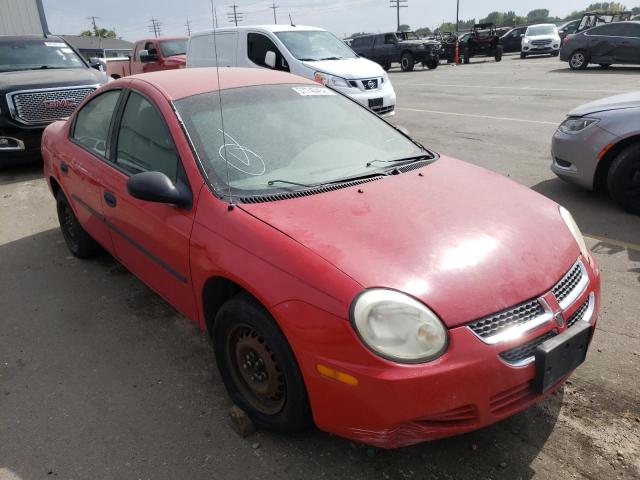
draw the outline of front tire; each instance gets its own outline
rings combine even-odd
[[[620,153],[613,162],[608,173],[607,184],[610,196],[627,211],[640,216],[640,142],[627,148]]]
[[[100,250],[100,246],[83,228],[80,224],[74,212],[62,190],[59,190],[56,196],[56,201],[57,213],[62,233],[66,244],[70,252],[75,256],[81,258],[87,258],[96,255]]]
[[[434,59],[429,61],[425,63],[426,67],[430,70],[433,70],[437,68],[439,65],[439,61],[438,59]]]
[[[499,45],[497,47],[496,45],[496,49],[495,53],[494,58],[496,62],[501,62],[503,55],[503,47]]]
[[[401,70],[404,72],[409,72],[414,70],[414,64],[415,66],[414,58],[413,54],[412,54],[408,52],[402,55],[401,60]]]
[[[222,306],[216,317],[213,332],[213,341],[218,368],[226,388],[233,402],[246,412],[256,426],[272,431],[285,433],[303,430],[311,425],[311,411],[305,385],[294,355],[283,333],[263,306],[247,293],[240,293],[229,300]]]
[[[467,46],[464,50],[463,56],[463,60],[464,64],[469,64],[470,62],[471,55],[470,50]]]
[[[520,57],[521,59],[525,59],[527,58],[527,54],[522,52],[521,51]]]
[[[572,70],[583,70],[587,68],[589,61],[587,53],[583,50],[577,50],[570,55],[569,61],[569,65]]]

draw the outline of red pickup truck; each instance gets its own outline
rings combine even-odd
[[[186,52],[188,37],[162,37],[158,38],[146,39],[136,42],[132,56],[128,58],[122,58],[106,59],[106,74],[115,79],[135,74],[164,70],[183,68],[186,66]]]

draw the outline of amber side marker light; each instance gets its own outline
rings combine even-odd
[[[602,151],[597,155],[598,160],[601,160],[609,150],[615,146],[615,144],[614,143],[610,143],[602,149]]]
[[[319,373],[324,376],[330,378],[334,379],[341,382],[349,385],[354,386],[358,385],[358,380],[353,376],[343,372],[338,371],[324,365],[318,364],[316,368]]]

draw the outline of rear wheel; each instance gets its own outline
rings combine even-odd
[[[621,152],[613,162],[610,168],[608,175],[607,183],[610,196],[626,210],[631,213],[640,214],[640,142],[627,148]]]
[[[587,53],[583,50],[579,50],[572,53],[569,60],[569,64],[571,69],[576,70],[583,70],[587,68],[589,61]]]
[[[91,257],[100,251],[100,246],[81,226],[62,190],[59,190],[56,196],[56,202],[57,212],[61,230],[66,244],[71,253],[75,256],[81,258]]]
[[[402,55],[401,60],[401,68],[403,72],[413,71],[415,62],[414,63],[414,59],[413,54],[412,54],[408,52]]]
[[[299,431],[311,425],[311,411],[304,382],[295,358],[285,337],[267,311],[252,297],[245,293],[240,293],[229,300],[222,306],[216,318],[213,330],[213,337],[216,359],[222,379],[231,398],[241,409],[245,411],[256,425],[264,429],[281,432]]]

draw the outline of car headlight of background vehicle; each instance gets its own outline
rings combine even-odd
[[[597,123],[600,120],[591,118],[586,118],[568,117],[557,129],[566,134],[576,134],[581,132],[590,126]]]
[[[375,353],[384,358],[400,363],[422,363],[431,361],[442,355],[447,347],[448,337],[447,330],[435,313],[418,301],[400,292],[384,289],[370,289],[360,294],[354,301],[351,308],[351,322],[363,342]]]
[[[530,43],[530,39],[528,37],[524,37],[522,41],[523,44],[528,45]]]
[[[315,72],[314,80],[319,83],[331,87],[340,87],[349,88],[350,86],[348,82],[344,79],[340,77],[334,76],[319,72]]]
[[[559,208],[561,217],[562,217],[569,230],[578,244],[582,255],[587,261],[591,262],[590,257],[589,250],[587,246],[583,236],[579,228],[570,212],[566,209],[561,206]]]

